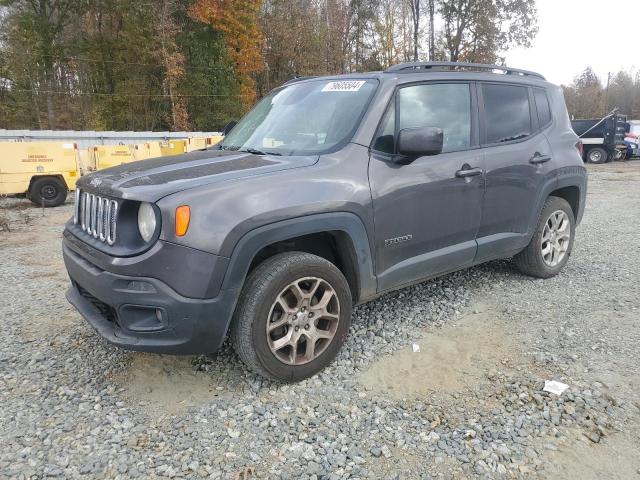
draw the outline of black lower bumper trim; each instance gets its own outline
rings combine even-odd
[[[68,300],[95,329],[101,335],[110,342],[123,348],[141,351],[178,354],[202,354],[215,352],[223,343],[238,295],[238,290],[222,290],[217,297],[210,299],[196,299],[183,297],[159,280],[145,277],[132,277],[114,274],[97,268],[74,252],[63,247],[63,256],[72,284],[66,295]],[[162,328],[148,331],[133,331],[125,327],[132,323],[127,317],[137,310],[131,306],[162,311],[164,316]]]

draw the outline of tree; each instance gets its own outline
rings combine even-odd
[[[535,8],[525,0],[148,0],[139,3],[126,0],[0,0],[0,83],[0,128],[46,128],[143,130],[219,129],[248,109],[257,98],[296,75],[321,75],[385,69],[396,63],[427,58],[494,62],[511,45],[528,43],[535,30]],[[621,77],[612,83],[611,100],[629,105],[628,79]],[[640,100],[630,107],[640,111]]]
[[[5,20],[7,24],[5,41],[12,45],[20,45],[22,49],[36,59],[27,63],[23,72],[24,76],[21,80],[20,86],[26,86],[36,94],[41,93],[45,97],[48,128],[56,128],[56,93],[65,73],[60,63],[60,59],[63,54],[62,33],[75,13],[83,11],[84,3],[80,0],[1,0],[0,5],[8,8],[9,13]],[[35,113],[40,126],[39,105],[37,101],[32,105],[39,111]]]
[[[161,0],[161,7],[159,11],[158,34],[159,40],[161,47],[160,53],[162,61],[164,65],[165,72],[163,84],[165,93],[169,98],[171,106],[171,129],[177,131],[184,131],[189,130],[189,119],[185,99],[177,94],[179,82],[185,77],[185,57],[178,49],[176,42],[176,37],[179,31],[174,18],[177,6],[173,0]]]
[[[634,112],[634,102],[636,95],[636,91],[633,78],[627,71],[619,71],[611,77],[609,88],[607,95],[607,104],[606,108],[607,112],[611,111],[613,108],[617,108],[619,113],[631,116]]]
[[[495,63],[499,60],[499,53],[512,46],[530,46],[531,41],[537,32],[537,13],[534,2],[527,0],[441,0],[440,11],[444,24],[443,34],[447,52],[451,61],[457,61],[461,60],[474,62]]]
[[[420,26],[420,0],[408,0],[410,8],[412,21],[413,33],[413,61],[418,61],[418,41]]]
[[[435,0],[427,0],[428,2],[429,33],[428,54],[428,59],[432,62],[435,58]]]
[[[254,75],[261,72],[264,68],[264,63],[261,51],[263,46],[263,36],[258,26],[258,15],[262,5],[262,0],[197,0],[190,10],[191,16],[196,20],[207,23],[223,34],[229,56],[232,60],[236,76],[239,83],[239,94],[246,110],[252,105],[256,98],[256,86]]]
[[[604,104],[604,90],[599,79],[591,67],[587,67],[580,75],[576,76],[571,85],[567,86],[563,86],[566,104],[571,118],[580,119],[596,118],[602,116]]]

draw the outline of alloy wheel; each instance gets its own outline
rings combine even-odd
[[[267,333],[267,338],[271,352],[282,362],[289,365],[301,365],[312,361],[324,352],[334,338],[340,318],[340,306],[337,294],[332,286],[325,280],[315,277],[304,277],[292,282],[281,291],[271,306],[266,327]]]
[[[565,257],[570,243],[571,229],[570,220],[567,214],[562,210],[557,210],[551,214],[545,223],[542,236],[541,245],[541,251],[544,262],[549,266],[554,267],[558,265]]]

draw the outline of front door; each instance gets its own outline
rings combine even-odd
[[[483,190],[482,153],[474,147],[477,143],[475,108],[475,96],[469,83],[423,83],[399,88],[384,118],[372,148],[369,170],[369,177],[373,200],[376,246],[376,269],[379,291],[387,290],[470,265],[476,253],[476,235],[480,224]],[[395,153],[395,139],[402,128],[428,126],[441,128],[444,133],[443,154],[419,157],[407,165],[398,165],[389,160]]]

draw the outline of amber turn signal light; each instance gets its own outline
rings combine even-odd
[[[190,207],[186,205],[183,205],[176,208],[175,223],[175,230],[176,236],[184,236],[187,232],[189,226],[190,220]]]

